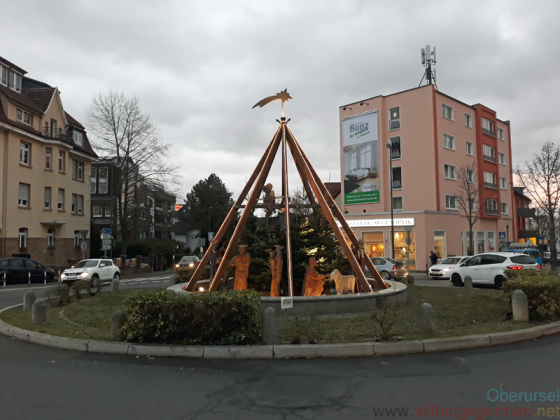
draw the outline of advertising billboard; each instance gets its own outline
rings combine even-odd
[[[343,138],[343,167],[344,201],[345,205],[357,204],[376,203],[380,201],[379,186],[380,186],[379,169],[378,126],[378,115],[376,110],[366,112],[343,118],[342,124]]]

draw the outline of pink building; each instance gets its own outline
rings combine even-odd
[[[432,249],[441,258],[451,255],[467,255],[468,239],[468,223],[454,196],[459,189],[456,172],[462,166],[476,161],[481,218],[473,227],[475,253],[496,251],[506,246],[506,231],[511,242],[517,241],[516,213],[512,186],[511,145],[510,123],[497,118],[496,112],[481,104],[469,105],[439,91],[431,84],[386,96],[377,96],[340,107],[341,143],[342,209],[354,232],[364,240],[365,247],[370,256],[391,256],[391,222],[390,167],[388,143],[393,144],[393,198],[395,233],[395,258],[406,261],[411,268],[424,269],[429,262],[429,254]],[[409,245],[407,245],[407,225],[411,228]]]

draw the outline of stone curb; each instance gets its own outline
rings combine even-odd
[[[100,353],[120,355],[187,358],[196,359],[279,359],[306,358],[329,358],[385,356],[418,353],[427,353],[452,350],[487,347],[524,341],[539,337],[560,333],[560,321],[546,325],[516,331],[452,338],[415,340],[390,343],[358,343],[303,345],[269,345],[247,346],[174,346],[134,344],[119,342],[74,339],[33,332],[15,327],[0,320],[0,333],[10,337],[31,343],[62,349],[93,353]],[[10,309],[23,306],[21,304],[1,309],[0,313]]]

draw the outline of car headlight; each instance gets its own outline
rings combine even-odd
[[[81,277],[85,277],[84,278],[88,276],[89,273],[87,272],[83,272],[82,274],[81,272]]]
[[[61,277],[63,280],[66,276],[66,274],[64,273],[63,274],[62,272]]]
[[[181,266],[178,264],[176,264],[176,268],[179,268]]]
[[[448,272],[452,270],[449,268],[445,268],[441,271],[446,272]]]
[[[194,263],[190,263],[189,266],[190,267],[194,267]]]

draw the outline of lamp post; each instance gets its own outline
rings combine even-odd
[[[211,225],[211,214],[210,210],[214,207],[209,207],[208,210],[208,215],[209,219],[207,220],[209,220],[208,225],[208,234],[210,233]],[[208,236],[208,240],[210,240],[209,238]]]
[[[391,244],[392,250],[391,254],[393,259],[395,258],[394,235],[394,219],[393,198],[393,194],[392,159],[392,151],[393,147],[391,142],[385,144],[389,151],[390,171],[390,179],[391,209]]]

